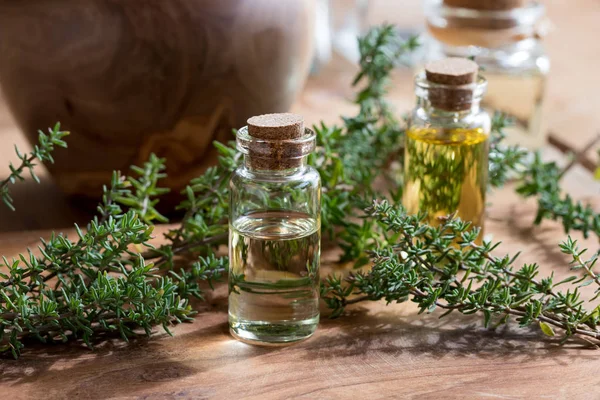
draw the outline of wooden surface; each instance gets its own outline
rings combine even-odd
[[[440,320],[437,313],[418,317],[412,304],[355,306],[342,319],[330,320],[324,318],[315,336],[303,343],[285,348],[268,349],[246,345],[232,339],[227,332],[226,289],[223,284],[205,303],[196,305],[200,313],[195,322],[174,327],[175,338],[160,332],[149,340],[139,340],[127,345],[116,340],[101,343],[94,352],[75,344],[48,347],[39,345],[30,346],[19,361],[6,360],[0,363],[0,385],[2,397],[7,399],[54,398],[66,399],[141,398],[221,399],[230,398],[259,399],[337,399],[341,398],[386,399],[408,396],[426,399],[444,398],[559,399],[569,398],[592,399],[600,397],[600,351],[588,348],[587,343],[575,341],[564,347],[545,337],[537,330],[520,329],[512,325],[495,332],[483,329],[479,317],[454,316]],[[550,223],[534,230],[530,226],[535,204],[518,202],[507,187],[489,211],[488,230],[505,243],[497,253],[523,251],[521,262],[538,261],[544,265],[543,273],[554,271],[559,278],[568,274],[568,265],[555,244],[563,237],[560,227]],[[2,248],[4,254],[13,254],[26,245],[34,245],[42,231],[3,235]]]
[[[584,342],[575,341],[564,347],[541,335],[537,329],[524,330],[512,325],[494,332],[481,328],[481,318],[456,315],[440,320],[439,313],[418,317],[412,304],[386,306],[382,304],[361,305],[351,308],[346,316],[338,320],[324,318],[315,336],[306,342],[291,347],[272,349],[249,346],[233,340],[227,332],[226,287],[220,286],[205,303],[195,304],[200,314],[194,323],[175,326],[173,339],[158,330],[152,340],[139,340],[127,345],[117,340],[101,343],[93,353],[78,344],[54,346],[30,345],[20,361],[0,360],[0,398],[15,399],[44,398],[79,399],[246,398],[253,399],[278,398],[332,399],[345,398],[378,399],[405,397],[421,398],[582,399],[600,398],[600,352],[589,348]],[[548,40],[554,68],[549,88],[547,121],[551,129],[574,148],[591,138],[600,126],[600,86],[600,82],[583,75],[600,67],[600,48],[575,38],[599,36],[600,3],[593,0],[581,0],[576,7],[568,7],[568,1],[549,1],[550,11],[558,27]],[[554,273],[559,277],[569,274],[567,261],[556,246],[565,236],[558,224],[547,222],[535,229],[530,226],[536,209],[533,201],[521,201],[509,187],[492,194],[486,229],[495,239],[504,241],[497,254],[521,252],[520,263],[537,261],[542,264],[543,274]],[[11,256],[36,245],[38,236],[48,236],[48,228],[66,230],[76,220],[85,220],[85,214],[61,195],[47,176],[41,186],[27,182],[15,188],[18,211],[10,214],[0,207],[0,254]],[[354,72],[352,66],[338,59],[319,75],[312,78],[291,111],[304,114],[309,124],[323,119],[334,123],[340,114],[351,114],[356,110],[348,101],[352,93],[348,85]],[[600,211],[600,187],[582,167],[576,167],[565,177],[564,186],[576,198],[590,200]],[[25,148],[22,138],[7,113],[0,108],[0,177],[6,175],[5,163],[14,159],[10,145],[15,142]],[[409,71],[399,71],[395,77],[390,98],[399,111],[408,109],[413,101]],[[372,18],[392,20],[393,1],[373,1],[376,8]],[[566,159],[555,148],[547,147],[545,156],[565,163]],[[583,243],[593,248],[598,246],[597,241],[589,240]],[[574,64],[565,57],[580,60]]]

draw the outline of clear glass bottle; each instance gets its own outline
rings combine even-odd
[[[464,59],[453,59],[463,63],[470,63],[475,72],[472,75],[472,82],[464,84],[455,84],[451,81],[457,76],[448,76],[437,83],[431,80],[435,77],[424,71],[415,77],[417,104],[411,116],[406,136],[404,176],[405,180],[403,203],[409,213],[416,214],[420,212],[427,212],[427,222],[434,226],[439,224],[439,218],[456,212],[461,219],[483,229],[484,223],[485,197],[487,188],[489,141],[491,126],[490,116],[480,108],[480,104],[486,90],[487,82],[483,77],[477,75],[477,64]],[[434,66],[440,62],[429,63],[427,67]],[[450,62],[451,71],[453,66]]]
[[[539,1],[519,1],[485,2],[469,0],[426,0],[426,9],[428,37],[425,41],[427,48],[426,52],[428,61],[448,57],[473,57],[483,70],[488,82],[488,90],[482,106],[491,111],[500,110],[513,118],[513,125],[506,130],[508,144],[516,144],[529,149],[537,149],[543,146],[546,140],[547,132],[542,117],[546,79],[549,72],[550,62],[544,51],[540,38],[545,12],[544,6]],[[491,6],[497,9],[485,9]]]
[[[274,114],[257,117],[255,133],[246,126],[237,132],[237,147],[244,155],[244,164],[235,171],[230,180],[229,295],[229,324],[232,335],[242,341],[260,344],[278,344],[294,342],[308,338],[315,332],[319,321],[320,208],[321,183],[318,172],[306,163],[307,157],[314,149],[316,136],[311,130],[297,124],[295,134],[289,135],[290,127],[271,126],[261,131],[267,125],[281,124],[281,118],[298,118],[290,114]]]

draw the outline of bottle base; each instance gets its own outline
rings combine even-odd
[[[233,337],[245,343],[264,346],[279,346],[293,344],[307,339],[313,335],[317,328],[319,320],[319,316],[307,320],[276,323],[261,321],[229,321],[230,332]]]

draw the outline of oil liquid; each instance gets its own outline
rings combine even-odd
[[[320,242],[320,221],[306,214],[292,211],[275,211],[270,210],[253,212],[230,222],[229,322],[231,333],[236,337],[244,341],[265,344],[275,344],[299,341],[312,335],[316,329],[319,321],[319,276]]]
[[[484,221],[485,197],[487,187],[489,142],[487,133],[482,129],[413,128],[407,131],[407,148],[405,160],[405,188],[403,198],[403,203],[409,213],[414,214],[421,212],[427,212],[427,222],[435,227],[440,223],[439,218],[456,212],[463,221],[471,221],[473,225],[483,229]],[[481,232],[478,241],[484,236]]]
[[[482,106],[490,110],[499,110],[513,119],[513,125],[505,129],[506,136],[505,143],[522,147],[532,150],[538,149],[544,145],[546,138],[546,130],[543,124],[543,102],[546,78],[542,72],[536,71],[525,72],[517,74],[510,74],[489,68],[484,72],[488,83],[488,90],[482,102]]]

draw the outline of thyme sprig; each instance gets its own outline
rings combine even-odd
[[[66,147],[66,142],[62,139],[69,134],[69,132],[60,130],[60,123],[58,123],[52,128],[48,129],[48,135],[39,130],[38,135],[38,143],[30,153],[22,154],[15,145],[15,151],[20,161],[19,165],[16,166],[11,163],[9,164],[10,172],[9,176],[5,179],[0,181],[0,196],[7,207],[14,211],[15,209],[9,189],[9,185],[24,180],[24,173],[27,171],[35,182],[39,183],[39,178],[35,173],[34,169],[38,162],[42,163],[46,162],[53,163],[54,161],[51,153],[54,151],[55,147]]]
[[[383,194],[376,190],[374,184],[392,160],[402,164],[404,130],[385,98],[389,81],[389,74],[402,57],[417,46],[417,39],[402,40],[392,24],[374,28],[359,40],[360,58],[360,71],[353,81],[353,86],[360,87],[355,102],[359,107],[359,113],[353,117],[343,117],[343,127],[320,125],[315,127],[317,138],[317,150],[308,160],[320,173],[323,183],[322,206],[322,225],[330,240],[337,241],[344,252],[341,260],[352,261],[359,267],[369,261],[364,250],[377,242],[379,236],[371,221],[366,220],[348,219],[349,215],[358,215],[372,198]],[[401,196],[401,180],[388,179],[387,190],[397,198]]]
[[[524,170],[528,154],[526,150],[516,145],[510,146],[506,146],[503,141],[506,137],[505,129],[513,123],[504,113],[496,112],[492,119],[492,134],[490,142],[489,161],[489,185],[493,188],[499,188],[512,178],[517,171]]]
[[[564,194],[560,186],[560,181],[564,177],[566,169],[561,169],[555,162],[543,162],[540,153],[535,153],[532,161],[526,164],[521,169],[516,190],[520,194],[525,197],[537,197],[538,208],[534,222],[537,226],[544,220],[556,220],[561,222],[566,233],[573,231],[581,231],[586,239],[591,233],[600,239],[600,214],[593,209],[591,205],[575,200],[568,194]]]
[[[475,243],[480,230],[471,228],[470,223],[451,217],[445,219],[439,227],[432,227],[423,223],[424,215],[408,215],[401,206],[393,207],[387,201],[375,202],[367,212],[388,230],[398,234],[396,243],[372,252],[374,264],[372,269],[366,272],[356,272],[343,279],[336,276],[327,277],[322,287],[322,297],[333,312],[333,316],[339,316],[347,305],[369,300],[374,301],[383,299],[389,303],[411,301],[417,304],[420,312],[432,313],[437,307],[446,310],[442,317],[456,311],[464,314],[483,313],[485,327],[506,323],[510,317],[515,317],[521,327],[537,323],[545,334],[554,336],[554,328],[564,330],[564,339],[577,335],[600,341],[600,306],[587,310],[581,297],[578,287],[593,282],[600,283],[598,276],[591,272],[598,255],[587,261],[582,260],[583,251],[578,250],[575,242],[569,239],[560,246],[563,252],[572,256],[577,263],[576,268],[584,268],[593,278],[581,284],[584,278],[573,276],[555,283],[553,274],[540,279],[538,264],[527,264],[518,269],[514,267],[518,255],[497,257],[491,254],[499,248],[500,243],[484,242],[483,246]],[[559,291],[558,286],[571,284],[566,291]]]
[[[0,290],[0,351],[10,351],[16,358],[20,353],[24,339],[35,338],[43,342],[65,341],[72,338],[80,338],[91,347],[93,337],[103,332],[118,332],[125,340],[134,334],[133,330],[139,328],[149,333],[152,326],[188,320],[193,313],[186,299],[179,296],[177,283],[171,278],[156,275],[156,268],[130,250],[130,246],[147,245],[154,227],[142,222],[136,212],[132,210],[115,219],[111,216],[103,223],[92,222],[85,233],[77,229],[78,240],[74,241],[63,235],[53,235],[49,241],[43,241],[39,248],[40,256],[36,256],[31,252],[10,261],[4,258],[7,273],[0,274],[4,281]]]
[[[149,335],[153,326],[162,325],[168,333],[168,325],[188,320],[195,314],[187,302],[192,296],[202,298],[199,282],[218,280],[227,267],[227,260],[213,255],[197,256],[189,270],[175,271],[172,264],[167,269],[165,261],[156,266],[152,260],[161,254],[150,242],[155,227],[150,222],[164,219],[154,208],[162,194],[167,192],[156,184],[162,178],[165,160],[152,155],[142,168],[131,168],[137,177],[114,173],[109,188],[105,187],[98,213],[83,230],[75,225],[77,236],[74,240],[62,234],[53,234],[49,241],[42,240],[36,256],[31,250],[10,261],[3,257],[4,272],[0,275],[0,324],[0,352],[7,351],[18,357],[26,339],[34,338],[46,343],[79,338],[91,347],[95,337],[107,333],[117,333],[125,340],[141,331]],[[154,257],[143,258],[149,251]]]
[[[580,283],[580,287],[588,286],[593,283],[597,286],[594,297],[589,301],[592,301],[600,297],[600,274],[598,274],[593,271],[594,267],[600,256],[600,249],[590,258],[586,260],[582,257],[588,250],[586,249],[580,250],[577,244],[577,240],[573,240],[570,235],[566,241],[560,244],[559,246],[562,252],[572,257],[571,264],[572,265],[571,270],[583,270],[584,272],[582,277],[574,281],[574,283]]]

